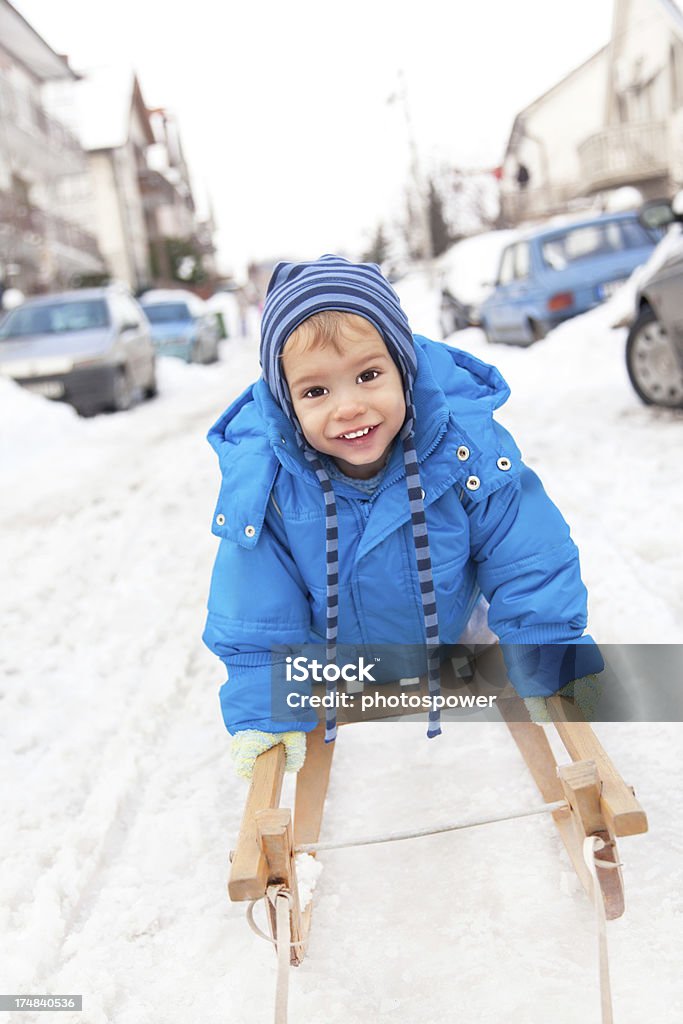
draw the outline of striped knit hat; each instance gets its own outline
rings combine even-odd
[[[280,358],[288,337],[306,318],[325,310],[344,311],[362,316],[374,326],[383,339],[402,376],[405,394],[406,416],[400,435],[403,446],[408,496],[421,593],[427,647],[429,695],[433,698],[440,693],[438,644],[439,632],[429,546],[414,436],[413,387],[417,364],[412,335],[407,318],[395,292],[375,264],[355,264],[335,255],[325,255],[317,260],[300,264],[281,263],[276,266],[268,287],[261,327],[260,361],[264,378],[278,404],[293,425],[299,445],[314,470],[323,490],[326,515],[326,654],[329,664],[336,660],[338,620],[338,521],[333,487],[317,452],[307,444],[295,414]],[[333,706],[326,709],[326,743],[336,739],[336,715]],[[431,706],[427,736],[432,737],[441,733],[439,711]],[[328,683],[328,693],[335,694],[334,683]]]

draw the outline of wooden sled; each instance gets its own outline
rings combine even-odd
[[[575,870],[588,895],[594,900],[592,876],[583,857],[584,839],[596,835],[605,843],[596,855],[596,876],[601,890],[607,919],[616,919],[624,913],[624,893],[616,838],[647,832],[647,819],[631,788],[623,780],[587,722],[572,720],[574,706],[556,696],[550,699],[549,706],[554,725],[572,761],[559,766],[543,727],[528,721],[520,721],[523,704],[510,688],[498,707],[546,804],[565,803],[551,813]],[[235,850],[231,857],[229,892],[232,901],[252,901],[264,897],[269,886],[282,884],[290,894],[289,926],[291,937],[290,963],[297,966],[304,959],[311,921],[311,902],[302,914],[299,904],[294,855],[295,846],[318,842],[335,743],[325,745],[323,724],[307,735],[307,758],[297,777],[293,824],[290,811],[279,807],[285,760],[284,747],[280,744],[258,757]],[[275,913],[268,901],[271,935],[276,938]],[[491,647],[482,659],[501,659],[499,648]]]
[[[291,894],[290,913],[291,941],[300,943],[291,947],[290,962],[296,967],[304,958],[311,920],[312,900],[302,914],[299,903],[293,848],[297,845],[316,842],[319,837],[335,743],[324,744],[324,722],[307,735],[307,753],[304,765],[297,775],[293,824],[290,810],[279,808],[285,765],[285,748],[280,743],[257,758],[235,851],[232,855],[228,891],[232,901],[255,900],[264,897],[269,885],[283,883]],[[276,939],[275,912],[268,903],[271,934]]]

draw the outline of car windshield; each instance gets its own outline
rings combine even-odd
[[[624,250],[651,246],[654,240],[651,234],[635,220],[609,221],[580,226],[546,239],[541,245],[541,253],[544,264],[549,269],[558,271],[580,261],[613,254]]]
[[[102,300],[76,300],[72,301],[23,305],[8,313],[0,325],[0,340],[87,330],[107,327],[110,323],[106,302]]]
[[[144,312],[149,320],[152,324],[160,324],[176,322],[188,322],[193,320],[187,305],[181,302],[169,302],[143,305]]]

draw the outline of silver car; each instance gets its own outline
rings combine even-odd
[[[644,266],[638,279],[635,306],[632,313],[626,347],[626,361],[629,377],[636,392],[645,403],[672,408],[683,408],[683,191],[672,200],[653,200],[644,204],[639,215],[641,222],[650,229],[669,226],[669,230]]]
[[[124,287],[112,285],[31,298],[7,314],[0,322],[0,373],[32,391],[49,398],[68,402],[82,415],[90,415],[103,410],[122,411],[128,409],[136,397],[152,397],[157,393],[156,358],[149,325],[137,302]]]

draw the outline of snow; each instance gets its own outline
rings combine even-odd
[[[443,283],[455,297],[465,304],[480,305],[491,291],[492,285],[496,278],[503,249],[518,237],[519,232],[511,229],[486,232],[466,238],[456,243],[438,258],[436,262]]]
[[[2,989],[6,992],[84,993],[84,1011],[59,1017],[63,1024],[261,1024],[272,1019],[275,973],[273,950],[248,929],[242,906],[227,900],[228,853],[237,835],[247,785],[233,774],[216,696],[223,670],[200,641],[209,576],[216,547],[209,528],[219,483],[215,457],[204,438],[210,423],[258,373],[256,341],[239,337],[222,342],[220,363],[204,368],[161,359],[159,398],[122,414],[87,420],[0,380],[3,563],[2,744],[4,870],[0,879]],[[377,1017],[401,1024],[461,1019],[496,1024],[513,1019],[530,1024],[591,1024],[599,1019],[593,914],[550,821],[543,816],[393,845],[324,852],[299,870],[316,903],[309,954],[290,979],[290,1022],[362,1024]],[[630,389],[624,366],[624,329],[610,330],[613,310],[606,306],[564,325],[529,350],[489,345],[475,328],[449,340],[498,366],[512,387],[512,397],[499,414],[573,527],[590,596],[590,631],[602,642],[680,643],[683,617],[680,456],[681,413],[644,407]],[[538,795],[504,727],[482,722],[447,723],[443,737],[427,743],[423,725],[393,722],[340,730],[322,838],[406,828],[538,802]],[[683,937],[683,794],[679,766],[681,724],[596,724],[596,731],[649,814],[650,834],[621,839],[628,913],[608,926],[616,1018],[622,1024],[681,1020],[680,950]],[[437,320],[436,295],[415,275],[397,285],[415,329],[429,334]],[[45,1014],[7,1014],[8,1024],[44,1024]],[[291,806],[294,780],[287,777],[282,805]]]
[[[77,109],[74,115],[74,127],[84,148],[90,151],[123,147],[129,139],[130,111],[133,95],[135,73],[129,66],[118,64],[88,69],[75,89]]]

